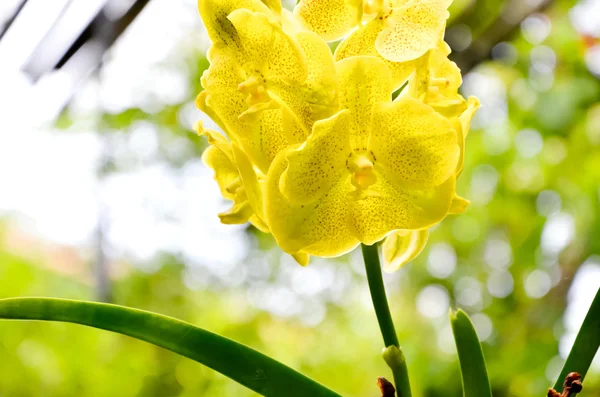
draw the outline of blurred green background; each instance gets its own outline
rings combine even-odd
[[[15,47],[9,58],[7,41],[25,45],[28,38],[9,35],[19,26],[17,17],[0,41],[0,223],[0,297],[41,296],[102,300],[171,315],[247,344],[287,364],[347,396],[377,396],[376,377],[390,376],[380,355],[382,341],[371,305],[359,252],[330,260],[314,259],[308,268],[301,268],[275,245],[273,239],[252,228],[220,225],[216,213],[226,208],[210,172],[198,161],[206,143],[191,131],[192,123],[199,118],[212,125],[193,105],[202,71],[208,66],[204,54],[209,44],[192,0],[152,0],[122,28],[110,2],[103,3],[104,25],[93,24],[89,37],[106,39],[99,57],[93,51],[33,79]],[[468,136],[465,169],[459,180],[459,193],[473,201],[465,215],[448,217],[434,230],[424,254],[395,274],[385,275],[392,311],[407,359],[415,396],[442,397],[461,396],[459,369],[447,314],[450,307],[461,307],[470,314],[482,340],[495,396],[544,396],[561,367],[600,281],[600,0],[569,1],[455,0],[446,36],[454,51],[452,57],[464,71],[463,95],[477,95],[483,102]],[[0,326],[0,396],[251,396],[255,394],[203,366],[151,345],[122,336],[69,324],[1,321]],[[600,361],[597,355],[580,396],[600,396]],[[49,15],[41,11],[38,26]],[[92,68],[84,61],[95,58]]]

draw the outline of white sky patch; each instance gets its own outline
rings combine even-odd
[[[572,216],[566,213],[561,212],[549,216],[544,226],[541,238],[541,247],[543,252],[548,255],[555,255],[561,252],[573,239],[575,235],[575,221]]]
[[[60,12],[63,2],[32,0],[25,5],[20,23],[16,21],[2,41],[0,58],[12,61],[0,63],[0,107],[7,110],[0,119],[0,216],[9,217],[16,226],[45,240],[73,247],[89,247],[94,241],[100,212],[107,218],[107,250],[110,257],[129,257],[135,261],[147,261],[162,251],[181,254],[184,261],[193,266],[208,266],[223,276],[248,254],[250,243],[243,226],[222,225],[216,215],[230,205],[221,196],[211,171],[197,159],[178,169],[155,161],[159,143],[157,126],[142,122],[134,124],[113,154],[117,163],[126,161],[127,172],[112,173],[100,181],[97,175],[106,143],[92,126],[73,128],[67,131],[57,131],[47,126],[58,113],[73,82],[61,71],[48,74],[34,84],[20,69],[35,46],[34,40],[49,28],[38,21]],[[185,65],[185,55],[204,50],[208,45],[195,0],[152,0],[106,55],[101,75],[84,83],[72,102],[77,117],[94,115],[100,109],[115,113],[135,106],[151,110],[193,99],[194,93],[189,91],[188,69]],[[187,106],[180,120],[191,128],[192,120],[201,114]],[[187,140],[172,140],[173,150],[184,153]],[[12,36],[23,38],[15,45]],[[27,11],[37,4],[36,13]],[[27,35],[17,35],[24,28]]]

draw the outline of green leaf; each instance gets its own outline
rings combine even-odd
[[[150,312],[115,305],[69,300],[46,298],[12,298],[0,300],[0,318],[22,320],[45,320],[75,323],[111,331],[130,336],[157,345],[203,364],[227,376],[261,395],[269,397],[307,397],[340,397],[340,395],[273,359],[239,343],[179,320]]]
[[[455,313],[451,313],[450,318],[459,357],[462,379],[464,397],[492,397],[491,389],[486,368],[485,360],[483,354],[474,326],[466,313],[460,309]]]
[[[554,388],[557,392],[562,392],[564,378],[571,372],[578,372],[581,376],[583,380],[600,346],[600,288],[599,288],[580,329],[573,346],[565,363],[562,370],[555,383]]]

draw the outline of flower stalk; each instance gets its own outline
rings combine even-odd
[[[370,245],[361,244],[361,247],[364,260],[370,293],[381,332],[384,342],[385,347],[383,354],[384,359],[392,371],[398,395],[398,397],[411,397],[412,395],[408,375],[408,371],[405,358],[400,347],[387,300],[378,251],[376,244]]]

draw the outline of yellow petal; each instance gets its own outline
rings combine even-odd
[[[238,90],[238,85],[245,80],[245,74],[240,66],[235,54],[230,48],[222,44],[216,44],[210,47],[207,55],[211,62],[209,68],[204,71],[201,78],[201,84],[204,89],[198,96],[196,100],[197,107],[204,112],[224,130],[232,130],[226,125],[225,121],[234,117],[236,121],[240,114],[248,110],[248,106],[245,101],[245,95]],[[216,100],[217,99],[215,110],[207,103]],[[220,95],[212,99],[212,94],[222,92],[224,97]]]
[[[341,173],[348,173],[346,166],[348,155],[352,153],[349,142],[349,111],[343,110],[330,118],[316,122],[312,133],[304,144],[297,149],[289,150],[287,154],[288,168],[281,176],[280,183],[280,189],[286,199],[295,204],[308,204],[322,198],[340,178]]]
[[[470,124],[473,116],[475,112],[480,106],[480,102],[476,97],[470,96],[467,101],[468,108],[460,115],[458,119],[459,123],[457,130],[459,132],[458,137],[458,141],[460,148],[460,156],[457,167],[456,172],[459,176],[462,171],[464,163],[465,140],[468,133],[470,129]]]
[[[304,26],[292,12],[284,8],[281,14],[281,22],[284,32],[291,35],[304,31],[307,31]]]
[[[245,66],[253,63],[255,55],[242,62],[234,49],[220,45],[215,45],[210,49],[211,65],[203,76],[202,83],[205,90],[198,98],[198,107],[204,111],[237,141],[263,173],[267,172],[270,163],[278,152],[290,144],[304,142],[315,120],[332,114],[337,108],[336,88],[337,84],[332,57],[326,44],[314,34],[307,32],[298,35],[298,41],[283,34],[280,26],[269,21],[267,17],[239,10],[232,13],[231,18],[245,28],[240,28],[240,40],[248,50],[257,45],[262,48],[269,44],[271,57],[287,57],[283,50],[277,50],[280,44],[292,52],[289,59],[301,57],[302,65],[286,66],[285,62],[268,60],[264,70],[266,82],[259,80],[256,70]],[[240,86],[253,90],[253,84],[264,85],[263,95],[266,102],[249,102],[248,91],[240,92]],[[252,33],[261,30],[274,32],[267,44],[253,42]],[[288,85],[297,77],[302,74],[305,81],[297,85]],[[275,75],[280,65],[287,75],[279,76]],[[248,20],[256,22],[252,28],[246,28]],[[303,52],[305,45],[309,61],[304,60]],[[291,72],[293,68],[304,70],[300,74]]]
[[[236,143],[231,143],[222,135],[214,131],[203,128],[202,123],[198,122],[195,127],[199,134],[206,136],[210,145],[204,152],[202,156],[203,163],[214,170],[215,174],[214,178],[217,182],[224,198],[234,201],[232,208],[218,215],[223,223],[232,224],[239,224],[249,221],[260,230],[266,233],[270,232],[264,221],[263,202],[263,189],[254,168],[247,155],[239,147]]]
[[[377,164],[385,168],[388,178],[408,187],[428,188],[436,186],[444,182],[455,172],[460,153],[456,133],[447,119],[438,114],[430,107],[413,98],[404,97],[393,103],[382,103],[376,106],[373,115],[373,123],[369,149],[374,153]]]
[[[232,208],[218,215],[222,222],[228,224],[241,224],[249,221],[263,232],[268,233],[268,228],[264,221],[262,188],[252,165],[246,154],[234,142],[233,144],[220,134],[214,131],[206,129],[199,123],[196,128],[200,134],[206,136],[210,145],[204,152],[202,156],[203,163],[215,171],[214,178],[217,182],[224,198],[234,201]]]
[[[307,266],[309,262],[310,257],[309,256],[306,252],[300,251],[297,253],[292,255],[292,256],[296,261],[296,262],[302,266]]]
[[[422,100],[433,107],[440,113],[449,118],[457,116],[465,110],[467,106],[466,102],[462,96],[457,93],[462,81],[461,73],[457,65],[448,59],[450,52],[449,46],[441,39],[436,48],[429,51],[423,56],[418,61],[417,71],[411,80],[409,88],[411,95]]]
[[[219,133],[213,130],[204,128],[202,122],[198,121],[194,127],[198,135],[206,137],[209,144],[218,148],[225,154],[227,158],[233,161],[233,154],[230,141],[226,137]]]
[[[223,224],[243,224],[249,221],[254,212],[244,193],[245,193],[243,189],[240,189],[236,195],[233,206],[226,211],[218,214],[220,219]]]
[[[218,184],[224,198],[232,200],[234,199],[234,194],[235,190],[232,192],[228,187],[239,180],[239,174],[236,167],[228,156],[221,150],[215,146],[209,146],[204,152],[202,156],[202,160],[205,165],[211,168],[215,172],[214,177]]]
[[[391,273],[399,269],[405,264],[416,258],[422,251],[426,245],[429,235],[427,228],[422,230],[408,231],[397,231],[387,236],[382,245],[382,257],[384,270]]]
[[[254,214],[249,218],[249,222],[254,226],[260,231],[264,233],[270,233],[270,231],[267,224],[255,214]]]
[[[249,120],[239,116],[248,111],[249,106],[246,102],[246,96],[238,90],[238,85],[245,80],[245,76],[236,59],[229,50],[220,46],[213,46],[211,51],[212,61],[209,69],[205,71],[202,77],[202,84],[205,89],[198,97],[196,103],[199,109],[206,113],[226,131],[231,139],[237,142],[264,174],[267,172],[269,165],[277,153],[289,145],[284,132],[284,118],[281,109],[271,109],[258,112]]]
[[[280,80],[289,84],[301,84],[307,79],[307,65],[301,49],[297,43],[284,33],[282,26],[264,13],[256,12],[251,12],[245,9],[237,9],[227,16],[236,29],[248,60],[259,76],[266,80]]]
[[[278,153],[288,147],[289,143],[285,135],[285,119],[281,110],[270,110],[261,113],[256,124],[249,123],[252,132],[250,144],[253,151],[262,155],[265,161],[260,169],[265,175],[268,171],[268,167]]]
[[[430,72],[433,77],[441,80],[436,86],[435,92],[440,99],[457,97],[458,90],[462,82],[462,78],[460,70],[456,64],[448,59],[448,55],[450,54],[450,47],[443,41],[441,41],[436,49],[431,51],[430,62]],[[428,100],[432,102],[436,100],[433,98]]]
[[[196,131],[201,135],[206,136],[210,146],[205,150],[202,156],[203,163],[215,171],[215,178],[220,188],[222,194],[226,199],[236,200],[236,194],[239,188],[243,188],[243,183],[240,177],[237,165],[234,160],[234,155],[232,145],[230,141],[218,132],[208,129],[203,128],[202,124],[199,120],[195,127]]]
[[[407,4],[415,0],[390,0],[389,2],[391,7],[394,8],[398,8],[402,7]]]
[[[287,87],[277,92],[269,90],[269,93],[272,99],[272,109],[277,109],[277,112],[272,112],[271,115],[262,115],[263,111],[248,119],[248,123],[262,124],[269,123],[276,123],[278,127],[272,133],[280,135],[279,139],[283,139],[282,143],[286,147],[289,145],[304,142],[310,133],[310,127],[312,124],[307,123],[313,119],[308,105],[301,97],[298,89],[291,90]],[[268,156],[270,162],[282,147],[277,144],[277,151]],[[268,147],[270,142],[262,142],[263,147]],[[276,116],[278,120],[269,119]]]
[[[377,181],[370,189],[371,193],[365,198],[351,202],[351,225],[354,235],[363,243],[369,245],[381,240],[392,231],[404,229],[412,230],[428,228],[442,220],[446,215],[455,194],[455,179],[454,175],[441,185],[434,188],[418,190],[409,188],[385,177],[389,174],[376,165]]]
[[[216,146],[209,146],[204,152],[202,158],[204,164],[213,169],[215,173],[214,178],[217,182],[224,198],[234,201],[232,207],[218,215],[222,223],[229,224],[242,224],[248,221],[254,212],[247,199],[245,191],[240,180],[237,168],[232,161],[225,153],[225,152]]]
[[[416,59],[436,46],[445,27],[446,20],[449,15],[447,9],[450,2],[446,0],[414,0],[400,8],[394,9],[389,21],[377,39],[375,45],[380,55],[388,60],[396,62],[404,62]]]
[[[304,85],[300,87],[300,91],[305,102],[309,104],[313,122],[317,120],[329,117],[335,113],[338,109],[338,80],[336,74],[336,67],[329,47],[319,36],[312,32],[304,31],[296,34],[295,37],[302,49],[305,55],[308,67],[308,75]],[[312,127],[312,124],[306,124]]]
[[[451,205],[449,209],[449,214],[460,214],[466,211],[466,210],[470,204],[470,201],[461,197],[457,195],[453,198]]]
[[[294,14],[297,18],[306,28],[318,34],[327,41],[333,41],[341,38],[359,23],[362,17],[362,1],[340,0],[300,0],[294,10]]]
[[[280,15],[282,12],[282,5],[281,0],[260,0],[276,15]]]
[[[345,108],[351,110],[351,135],[354,147],[361,147],[366,144],[370,128],[372,110],[375,104],[381,102],[391,102],[392,80],[390,71],[384,62],[379,58],[368,56],[358,56],[344,59],[336,63],[339,82],[339,91],[340,108]]]
[[[456,118],[466,110],[467,110],[467,102],[460,94],[456,94],[452,97],[448,98],[439,98],[438,102],[428,101],[428,98],[423,97],[423,102],[428,104],[430,106],[437,112],[443,116],[447,118],[452,119]],[[455,128],[458,133],[458,129],[456,126]],[[429,99],[432,97],[430,94]]]
[[[254,212],[261,220],[264,219],[263,190],[262,192],[261,187],[253,165],[244,151],[240,149],[238,145],[234,143],[232,146],[233,150],[234,160],[240,175],[249,202]]]
[[[294,32],[294,38],[300,46],[307,62],[308,70],[308,75],[304,83],[298,86],[292,86],[282,83],[273,83],[268,85],[268,91],[271,97],[278,103],[282,110],[284,131],[289,144],[301,143],[305,141],[310,132],[315,121],[329,117],[338,110],[337,89],[337,78],[335,72],[335,66],[328,45],[317,35],[309,31]]]
[[[429,87],[429,83],[431,72],[430,73],[429,62],[432,51],[428,51],[414,61],[416,64],[415,72],[409,80],[408,93],[413,97],[421,100],[426,99]]]
[[[473,96],[469,96],[467,100],[468,107],[466,111],[462,113],[459,118],[461,123],[462,128],[465,139],[470,129],[470,124],[475,112],[479,109],[481,105],[479,99]]]
[[[242,9],[269,14],[270,12],[269,8],[263,4],[260,0],[198,0],[198,10],[206,28],[210,39],[215,43],[223,43],[229,45],[234,45],[237,41],[237,32],[227,17],[231,12],[237,9]]]
[[[335,51],[334,57],[337,61],[354,56],[374,56],[383,60],[391,71],[393,83],[392,90],[396,90],[402,86],[413,72],[416,65],[415,61],[401,62],[392,62],[387,60],[380,56],[375,47],[375,42],[379,34],[383,29],[385,25],[384,20],[376,18],[351,33],[351,35],[339,44]]]
[[[281,175],[287,167],[286,153],[282,152],[275,159],[268,173],[265,194],[265,208],[267,222],[273,235],[282,249],[291,254],[295,254],[302,250],[307,254],[328,257],[337,256],[348,252],[357,246],[358,242],[352,235],[349,229],[349,216],[348,209],[351,192],[353,188],[348,177],[340,179],[321,199],[309,204],[297,205],[292,204],[282,195],[279,187]]]

